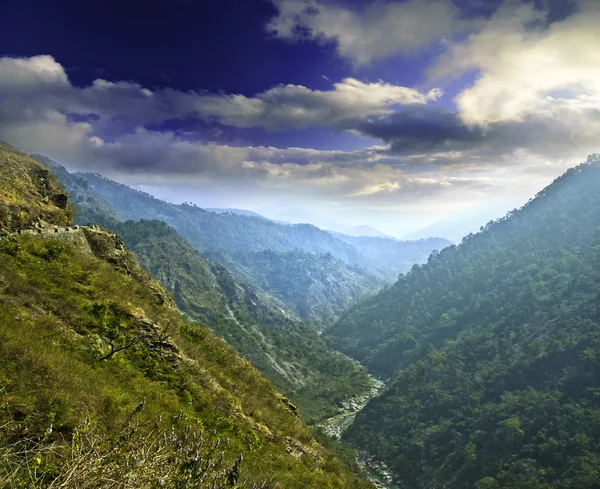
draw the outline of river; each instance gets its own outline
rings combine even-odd
[[[370,391],[364,395],[343,402],[337,415],[327,419],[318,425],[326,434],[339,441],[343,433],[351,426],[355,419],[357,414],[366,406],[369,400],[379,395],[385,387],[384,382],[370,375],[372,382],[372,387]],[[391,472],[383,462],[378,461],[365,451],[359,451],[357,457],[357,462],[365,471],[369,480],[374,484],[377,489],[399,489],[399,486],[393,484]]]

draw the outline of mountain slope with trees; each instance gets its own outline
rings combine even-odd
[[[461,244],[432,255],[426,265],[416,266],[391,287],[348,313],[327,333],[334,344],[375,371],[394,379],[382,396],[370,402],[347,433],[346,438],[385,461],[403,484],[419,487],[477,488],[539,488],[596,487],[600,478],[600,405],[598,401],[600,345],[600,163],[595,155],[588,162],[568,171],[521,209],[510,212],[505,218],[488,224],[479,234],[466,237]]]
[[[101,196],[88,186],[86,181],[68,172],[65,168],[49,159],[36,155],[37,159],[53,170],[73,198],[75,214],[85,222],[101,224],[120,235],[129,249],[136,253],[140,261],[165,288],[173,293],[177,306],[188,318],[205,326],[223,338],[265,375],[281,390],[291,396],[308,422],[315,423],[336,414],[341,402],[364,394],[370,390],[372,382],[365,370],[324,343],[314,326],[303,321],[284,304],[259,288],[244,282],[223,266],[207,260],[171,227],[161,221],[131,221],[121,222],[112,214],[107,214],[106,209],[111,210]],[[339,261],[342,270],[349,267]]]
[[[361,245],[356,246],[310,224],[282,224],[260,217],[228,213],[209,212],[190,204],[175,205],[155,198],[146,193],[138,191],[95,174],[79,173],[77,175],[87,180],[92,188],[100,194],[121,220],[155,219],[162,220],[174,228],[202,253],[209,251],[224,251],[231,254],[264,251],[287,252],[299,250],[311,253],[328,253],[352,266],[361,268],[387,281],[394,281],[398,274],[406,271],[414,263],[425,260],[432,251],[450,245],[449,241],[440,239],[419,241],[408,244],[388,238],[347,238]],[[394,249],[395,263],[386,258],[390,248]],[[375,251],[378,244],[384,246],[385,250]]]
[[[247,282],[252,283],[279,298],[291,307],[301,317],[312,321],[317,325],[327,325],[336,320],[342,312],[357,303],[373,295],[384,286],[385,282],[369,274],[362,269],[350,266],[329,254],[314,254],[298,250],[285,252],[265,250],[258,252],[240,252],[233,254],[222,252],[215,252],[206,254],[212,259],[227,266]]]
[[[209,327],[269,378],[298,405],[305,419],[313,423],[335,414],[341,402],[369,391],[371,384],[365,370],[327,346],[314,327],[302,320],[284,304],[259,288],[243,282],[223,266],[206,260],[179,234],[162,221],[129,221],[115,225],[112,229],[122,237],[129,248],[135,251],[141,263],[173,294],[177,306],[191,319]]]

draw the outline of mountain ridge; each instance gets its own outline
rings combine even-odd
[[[393,471],[396,484],[458,488],[542,488],[595,487],[597,480],[600,411],[595,394],[600,384],[597,363],[600,340],[600,318],[597,305],[600,294],[599,256],[600,244],[600,161],[595,157],[568,171],[519,209],[509,212],[505,218],[487,224],[480,233],[466,236],[461,243],[431,256],[427,264],[416,266],[391,287],[346,313],[326,334],[336,346],[371,369],[393,379],[382,395],[368,403],[345,434],[347,440],[372,453]]]
[[[154,219],[163,220],[172,226],[190,242],[200,252],[225,250],[230,253],[269,250],[280,252],[293,251],[297,249],[313,253],[329,253],[352,266],[359,267],[390,282],[416,261],[425,259],[433,249],[451,244],[445,240],[413,242],[407,247],[397,240],[386,238],[363,238],[347,237],[357,243],[367,240],[366,249],[372,248],[373,243],[386,243],[386,253],[369,254],[346,241],[338,238],[334,233],[322,230],[310,224],[290,224],[284,225],[271,220],[250,216],[210,213],[196,206],[187,204],[175,205],[155,198],[147,193],[135,190],[97,174],[76,173],[76,175],[87,180],[91,187],[110,204],[121,220]],[[394,249],[396,255],[401,254],[406,247],[410,255],[397,265],[386,256],[387,250]]]

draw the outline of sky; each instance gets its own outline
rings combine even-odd
[[[422,227],[435,232],[435,222],[486,221],[521,205],[566,170],[600,149],[600,0],[232,0],[104,0],[100,2],[29,0],[6,0],[0,37],[0,138],[22,149],[44,154],[73,170],[96,172],[174,202],[193,202],[200,206],[250,209],[276,219],[311,223],[340,230],[359,225],[372,226],[391,236],[416,236]]]

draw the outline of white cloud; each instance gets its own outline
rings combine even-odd
[[[425,104],[440,97],[442,92],[436,89],[423,93],[415,89],[388,84],[381,81],[369,83],[350,78],[334,84],[330,91],[313,90],[299,85],[280,85],[253,96],[184,92],[168,88],[152,91],[136,83],[128,82],[113,82],[97,79],[89,87],[79,88],[71,85],[62,66],[48,55],[22,59],[0,58],[0,104],[15,114],[22,114],[29,110],[79,114],[95,114],[106,120],[119,117],[129,122],[131,127],[190,117],[195,117],[237,127],[263,126],[269,129],[300,128],[315,126],[338,126],[349,120],[387,113],[396,105]]]
[[[54,60],[51,56],[41,55],[28,58],[0,58],[0,94],[5,93],[27,93],[36,92],[40,90],[51,90],[53,91],[71,87],[70,86],[66,73],[61,65]]]
[[[390,112],[393,105],[425,104],[440,97],[443,93],[437,88],[426,93],[410,88],[388,84],[383,82],[367,83],[348,77],[341,82],[333,84],[333,89],[329,91],[312,90],[303,86],[295,85],[280,85],[251,98],[238,95],[216,96],[212,95],[202,96],[193,101],[193,106],[197,113],[208,117],[213,116],[223,124],[241,127],[248,127],[260,125],[272,129],[293,127],[298,128],[323,125],[334,126],[341,124],[345,121]]]
[[[367,64],[374,60],[407,53],[468,28],[472,23],[461,19],[459,9],[449,0],[416,0],[384,2],[380,1],[371,2],[360,12],[351,10],[342,6],[329,4],[319,0],[272,0],[278,9],[278,15],[269,22],[267,30],[280,38],[295,40],[315,40],[322,43],[334,43],[339,54],[357,65]]]
[[[452,47],[449,54],[443,57],[432,72],[434,76],[454,75],[471,70],[477,70],[478,74],[475,82],[456,97],[456,102],[462,118],[466,123],[484,126],[498,122],[515,121],[525,121],[529,117],[555,118],[558,124],[568,108],[573,115],[579,110],[579,115],[587,118],[583,112],[588,109],[600,110],[600,29],[600,2],[579,1],[579,9],[572,15],[563,20],[546,25],[543,12],[533,9],[531,5],[508,0],[484,27],[465,41]]]

